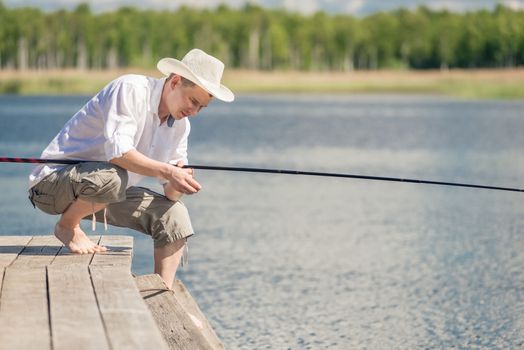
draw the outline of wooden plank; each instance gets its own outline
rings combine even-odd
[[[89,268],[100,311],[112,349],[169,349],[162,336],[148,308],[142,299],[131,275],[129,267],[123,265],[119,266],[111,266],[91,265]]]
[[[67,247],[63,246],[60,250],[53,261],[51,266],[59,266],[80,265],[84,265],[86,266],[90,264],[93,258],[93,254],[75,254],[71,253]],[[101,236],[88,236],[95,244],[99,244]]]
[[[27,269],[23,268],[8,267],[5,272],[0,303],[0,346],[2,349],[33,350],[36,345],[39,349],[46,350],[51,348],[46,285],[46,271],[45,267]]]
[[[1,311],[1,294],[3,283],[4,278],[5,274],[5,269],[4,267],[0,267],[0,313]]]
[[[205,318],[202,314],[188,313],[179,301],[179,295],[173,291],[167,290],[166,286],[158,274],[139,276],[134,279],[145,301],[153,314],[159,328],[171,349],[182,349],[186,350],[195,349],[224,349],[224,347],[218,339]],[[185,304],[190,304],[186,300]],[[181,298],[187,298],[185,295]]]
[[[17,257],[22,251],[32,238],[32,236],[0,236],[0,269],[9,266]]]
[[[108,265],[119,266],[126,266],[130,271],[131,267],[133,246],[133,237],[129,236],[102,236],[99,244],[106,246],[109,251],[102,253],[98,253],[94,255],[91,265],[98,266]]]
[[[12,263],[12,267],[23,267],[27,268],[44,267],[50,264],[62,247],[62,243],[54,236],[34,236],[24,249]]]
[[[70,350],[109,349],[109,344],[107,339],[89,274],[88,266],[74,263],[70,265],[54,264],[48,267],[48,279],[50,314],[53,350]]]
[[[214,331],[209,322],[185,286],[179,279],[174,281],[173,287],[173,291],[178,301],[188,314],[190,317],[199,327],[201,331],[204,336],[209,342],[213,349],[224,349],[224,346]]]

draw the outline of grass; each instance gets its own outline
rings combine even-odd
[[[330,72],[262,71],[228,70],[224,78],[224,84],[237,93],[253,93],[257,92],[272,93],[298,92],[303,93],[401,93],[436,94],[478,99],[524,99],[524,69],[487,70],[411,71],[376,71]],[[7,93],[27,95],[81,94],[89,95],[94,94],[108,82],[120,75],[128,73],[136,73],[159,77],[160,73],[154,70],[134,69],[124,70],[94,71],[66,70],[26,71],[0,70],[0,93]]]

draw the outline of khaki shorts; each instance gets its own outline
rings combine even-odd
[[[127,180],[127,171],[115,165],[103,162],[86,162],[67,166],[49,175],[29,190],[29,199],[33,205],[48,214],[62,214],[76,198],[96,203],[107,203],[106,213],[107,221],[111,225],[130,228],[149,235],[154,239],[154,246],[159,247],[193,235],[193,230],[187,209],[181,201],[173,202],[162,195],[146,188],[138,187],[131,187],[126,190]],[[95,214],[97,221],[104,222],[103,210]],[[91,219],[90,215],[83,219]]]

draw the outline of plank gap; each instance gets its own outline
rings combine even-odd
[[[0,268],[11,266],[11,265],[18,257],[21,252],[32,238],[32,236],[0,236]]]
[[[96,253],[92,254],[91,258],[89,260],[88,265],[91,265],[92,261],[93,263],[94,256],[98,253],[94,252]],[[101,235],[96,237],[98,237],[97,241],[96,239],[96,244],[99,245],[100,245],[101,239],[102,241],[102,237]],[[89,271],[90,277],[91,275]],[[92,279],[91,282],[92,284]]]
[[[23,248],[23,249],[20,250],[17,255],[16,258],[11,261],[6,267],[10,267],[18,261],[20,256],[26,249],[29,244],[34,240],[34,236],[31,236],[31,237],[28,242],[27,241]]]
[[[99,316],[101,320],[104,331],[104,334],[108,344],[109,344],[110,349],[114,349],[114,347],[111,341],[109,334],[107,325],[102,313],[100,306],[100,303],[96,288],[93,279],[92,272],[90,268],[87,268],[91,285],[95,299],[98,311]],[[101,236],[100,238],[99,242],[101,240]]]
[[[6,268],[2,268],[2,271],[0,281],[0,313],[2,309],[2,301],[3,283],[6,271]]]
[[[50,336],[50,343],[51,349],[54,349],[53,338],[53,331],[51,319],[51,308],[49,284],[49,278],[48,267],[46,267],[45,270],[45,279],[46,291],[47,305],[48,319],[47,317]]]

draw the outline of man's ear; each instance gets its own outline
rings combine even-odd
[[[170,81],[170,85],[173,90],[177,84],[180,83],[181,79],[181,76],[175,74],[171,77]]]

